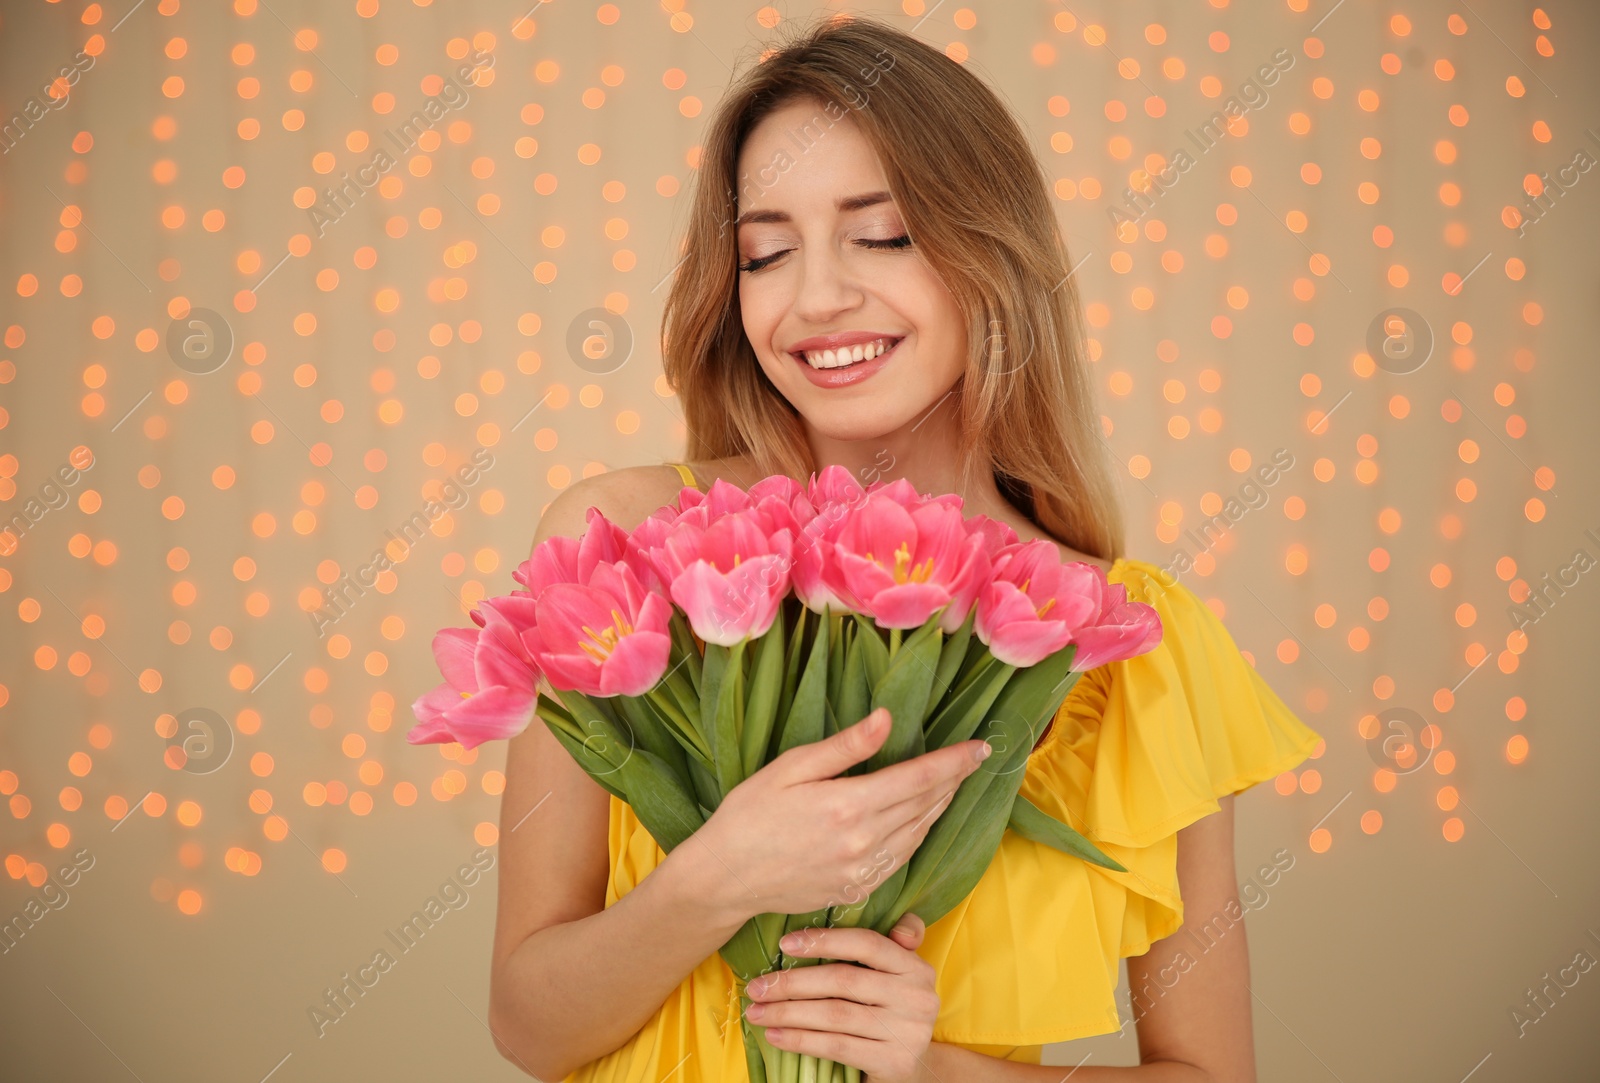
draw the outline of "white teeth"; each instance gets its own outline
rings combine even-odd
[[[889,349],[891,340],[880,338],[867,343],[841,348],[837,350],[809,351],[802,355],[812,368],[823,369],[841,367],[878,356]]]

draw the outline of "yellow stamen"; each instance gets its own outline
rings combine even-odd
[[[926,582],[933,572],[933,557],[929,557],[919,565],[910,566],[910,550],[904,541],[898,549],[894,550],[894,582]],[[907,566],[911,567],[907,574]]]
[[[589,636],[593,644],[581,642],[577,645],[598,663],[603,663],[614,650],[621,637],[632,633],[634,629],[617,609],[612,609],[613,624],[597,632],[588,626],[582,626],[582,631]]]
[[[902,542],[894,554],[894,562],[893,575],[896,585],[902,585],[908,582],[922,583],[931,578],[934,560],[930,557],[920,564],[912,566],[907,543]],[[869,550],[865,555],[868,560],[880,564]]]

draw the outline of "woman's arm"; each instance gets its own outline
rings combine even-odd
[[[501,818],[498,906],[492,959],[489,1024],[498,1052],[533,1076],[553,1081],[618,1048],[656,1012],[685,977],[729,939],[748,915],[709,889],[726,881],[705,864],[716,859],[693,841],[677,848],[634,889],[607,909],[609,795],[582,770],[538,718],[508,744]],[[659,505],[640,498],[656,488],[630,468],[580,481],[556,497],[541,518],[533,544],[555,534],[577,537],[586,529],[585,512],[591,504],[628,529]]]
[[[1219,798],[1220,810],[1177,832],[1177,870],[1186,926],[1200,925],[1230,908],[1242,916],[1203,953],[1184,928],[1153,944],[1147,954],[1127,958],[1128,980],[1134,1003],[1141,1064],[1134,1067],[1081,1065],[1070,1074],[1074,1083],[1256,1083],[1247,943],[1238,894],[1233,848],[1234,797]],[[929,1081],[958,1079],[969,1083],[1061,1083],[1062,1068],[1002,1060],[936,1041],[925,1058]]]

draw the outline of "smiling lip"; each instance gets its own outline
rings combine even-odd
[[[893,339],[904,337],[885,332],[873,331],[850,331],[810,337],[794,343],[789,347],[790,353],[800,353],[827,350],[836,350],[842,347],[870,342],[880,338],[885,339]]]
[[[791,352],[791,356],[814,385],[825,388],[836,388],[857,384],[878,372],[897,352],[899,345],[905,340],[902,336],[887,350],[874,358],[832,369],[814,369],[805,359],[803,354]],[[878,335],[867,337],[855,333],[845,335],[827,336],[812,340],[804,340],[799,345],[803,346],[807,343],[824,341],[828,338],[839,340],[833,347],[806,347],[810,349],[837,348],[880,337],[892,339],[896,336]]]

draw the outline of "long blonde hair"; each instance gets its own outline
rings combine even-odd
[[[967,325],[967,361],[958,399],[961,475],[967,488],[981,462],[990,469],[1001,492],[1044,532],[1081,552],[1104,559],[1123,557],[1123,525],[1115,482],[1088,376],[1081,307],[1044,175],[1020,126],[992,90],[962,65],[910,35],[861,15],[834,15],[762,57],[721,99],[705,138],[679,264],[664,309],[660,341],[666,380],[683,401],[690,459],[750,456],[762,477],[777,472],[803,480],[816,470],[797,412],[765,376],[744,333],[738,307],[736,218],[737,163],[743,141],[763,117],[793,100],[815,100],[836,120],[846,109],[881,159],[893,198],[917,249],[953,293]]]

